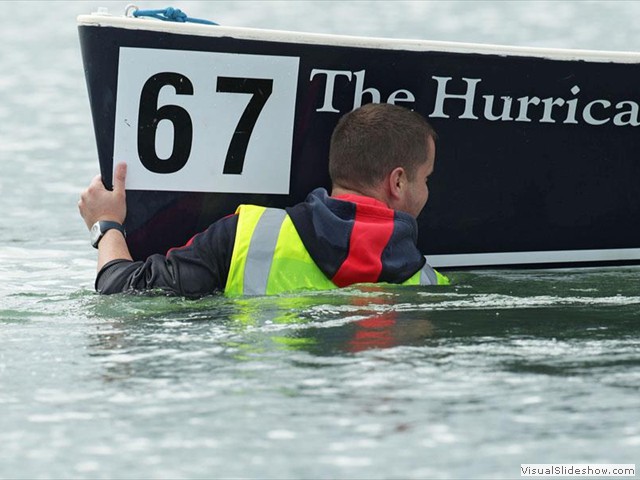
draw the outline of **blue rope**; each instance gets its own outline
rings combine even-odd
[[[150,17],[165,21],[181,22],[182,23],[187,22],[211,25],[218,25],[217,23],[203,19],[191,18],[179,9],[168,7],[164,9],[152,10],[134,10],[131,14],[135,17]]]

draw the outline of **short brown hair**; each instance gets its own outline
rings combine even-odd
[[[420,114],[402,107],[389,104],[367,104],[341,117],[333,132],[331,139],[329,158],[329,172],[333,184],[349,188],[373,187],[396,167],[403,167],[411,180],[419,166],[427,161],[428,138],[437,139],[437,135],[433,129]]]

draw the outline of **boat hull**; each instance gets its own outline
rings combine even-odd
[[[147,20],[79,17],[79,32],[101,170],[106,185],[111,184],[114,161],[126,160],[133,172],[127,195],[127,241],[135,260],[186,243],[189,238],[245,202],[283,208],[301,201],[316,187],[331,188],[327,167],[329,137],[340,116],[363,103],[374,101],[397,103],[422,113],[439,133],[435,173],[429,181],[430,201],[418,220],[420,249],[436,267],[464,267],[544,264],[565,265],[635,263],[640,259],[640,229],[636,220],[640,211],[640,145],[638,113],[640,98],[640,55],[629,53],[583,52],[340,37],[200,26],[167,26]],[[233,136],[241,132],[242,115],[251,109],[246,101],[254,102],[249,134],[234,143]],[[258,81],[258,87],[234,85],[237,79]],[[194,87],[181,93],[177,84],[185,81]],[[155,115],[144,128],[141,121]],[[264,84],[273,91],[264,94]]]

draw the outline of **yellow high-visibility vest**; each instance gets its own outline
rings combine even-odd
[[[229,274],[225,288],[225,296],[250,295],[270,295],[301,290],[328,290],[338,288],[320,269],[313,260],[304,245],[289,216],[284,210],[251,205],[242,205],[237,208],[238,221]],[[423,268],[402,284],[407,285],[449,285],[449,279],[426,264]]]

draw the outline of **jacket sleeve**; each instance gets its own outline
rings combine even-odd
[[[185,246],[171,249],[165,255],[155,254],[150,256],[144,261],[115,260],[108,263],[97,274],[95,285],[96,291],[103,294],[153,290],[158,289],[166,293],[190,297],[199,297],[223,290],[226,284],[231,262],[237,224],[237,215],[231,215],[214,223],[205,231],[194,236]]]

